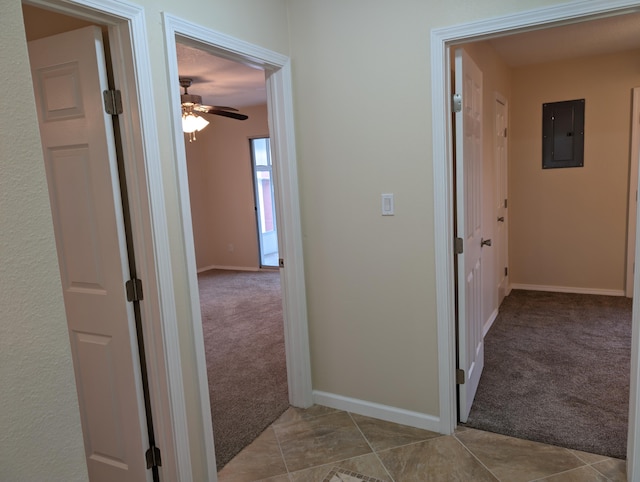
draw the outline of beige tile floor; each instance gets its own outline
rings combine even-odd
[[[445,436],[432,432],[382,421],[320,406],[315,406],[305,410],[290,408],[275,422],[218,473],[219,482],[345,482],[506,481],[510,482],[531,481],[567,482],[582,481],[626,481],[624,461],[476,430],[462,428],[453,435]]]

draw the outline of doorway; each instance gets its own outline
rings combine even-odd
[[[176,41],[209,51],[224,58],[253,65],[264,69],[266,80],[269,132],[272,154],[277,161],[273,166],[276,184],[275,195],[279,226],[279,255],[283,260],[279,270],[283,296],[283,310],[289,403],[296,407],[310,407],[313,403],[312,394],[305,286],[302,251],[301,229],[297,182],[295,144],[293,136],[293,117],[290,62],[287,57],[257,46],[202,27],[169,14],[163,14],[169,83],[172,87],[170,105],[174,123],[176,172],[180,188],[179,201],[183,224],[183,236],[186,251],[187,288],[191,296],[191,318],[200,387],[207,387],[206,368],[204,360],[201,320],[193,237],[192,232],[189,194],[183,136],[180,121],[179,73],[176,52]],[[209,410],[210,405],[208,393],[200,389],[200,402],[207,442],[213,440]],[[214,448],[212,442],[208,447],[207,455],[212,469]]]
[[[273,180],[273,169],[269,137],[250,139],[255,203],[260,253],[260,267],[278,267],[278,244],[274,187]]]
[[[106,78],[118,90],[126,107],[112,126],[115,131],[126,125],[117,142],[96,145],[96,157],[110,152],[111,161],[94,167],[82,141],[75,139],[66,148],[58,145],[66,134],[77,133],[82,129],[72,128],[48,132],[44,156],[48,171],[51,201],[63,282],[73,357],[80,403],[88,466],[93,477],[103,468],[112,477],[128,480],[124,474],[116,475],[115,470],[139,469],[134,478],[151,478],[154,471],[177,481],[177,465],[190,459],[188,446],[176,448],[173,442],[187,427],[181,426],[184,416],[179,407],[169,405],[165,354],[175,347],[174,342],[164,343],[151,314],[159,312],[158,288],[164,281],[155,281],[161,271],[152,260],[151,254],[160,252],[163,244],[150,224],[151,185],[137,176],[139,171],[146,172],[146,159],[156,151],[148,145],[148,129],[155,129],[154,121],[140,125],[140,107],[150,100],[138,88],[142,78],[148,78],[148,72],[132,61],[135,40],[141,35],[135,24],[143,13],[140,9],[111,6],[95,9],[78,5],[69,9],[44,1],[37,4],[47,10],[24,3],[23,10],[27,39],[34,40],[89,29],[96,38],[72,41],[70,46],[54,49],[51,41],[44,41],[45,49],[72,55],[73,48],[94,45],[98,57],[106,57],[110,68],[109,76],[101,61],[81,74],[83,59],[41,69],[34,77],[39,94],[47,95],[49,89],[59,89],[40,111],[41,117],[47,120],[82,122],[83,112],[91,112],[99,117],[104,110],[101,88],[106,88]],[[123,306],[128,315],[118,317],[120,351],[115,351],[115,337],[103,332],[103,328],[73,330],[72,321],[78,312],[66,298],[78,295],[105,295],[110,290],[124,294],[125,275],[134,265],[127,266],[126,251],[138,254],[135,271],[128,273],[144,282],[146,298],[132,294],[133,305],[109,302],[110,307]],[[156,445],[162,448],[163,468],[153,462],[148,470],[143,450],[128,452],[126,439],[141,441],[142,446],[154,445],[152,435],[144,432],[144,414],[139,422],[116,420],[104,416],[110,405],[116,412],[143,415],[146,408],[161,419],[179,421],[177,425],[162,422],[155,430]],[[120,194],[126,191],[118,185],[118,171],[128,181],[127,203],[131,210],[127,223],[135,227],[124,234],[124,217],[120,204]],[[72,85],[78,86],[92,76],[98,77],[100,72],[103,80],[98,90],[88,89],[87,97],[75,91],[65,80],[76,78]],[[143,375],[134,342],[144,332],[146,336],[139,349],[149,363],[147,373]],[[110,201],[81,202],[85,198],[110,191],[113,195]],[[123,374],[132,381],[133,390],[118,395]],[[81,254],[105,257],[92,263],[77,262]],[[122,273],[113,279],[106,276],[115,267],[122,268]],[[108,119],[103,123],[105,132],[111,131],[111,117],[102,113]],[[127,436],[128,430],[138,431],[137,427],[142,431],[139,437]],[[94,117],[90,123],[93,132],[101,122]],[[140,385],[140,378],[147,375],[149,383],[146,388]],[[73,189],[57,189],[73,179]],[[145,51],[138,51],[137,59],[146,60]],[[114,258],[115,244],[120,246],[120,254]],[[140,322],[136,327],[133,322],[134,312]],[[107,41],[104,49],[96,47],[102,41]],[[159,456],[154,448],[149,459]],[[84,321],[97,317],[85,314]],[[109,378],[114,383],[107,385],[102,382]],[[109,221],[109,209],[116,218]],[[114,242],[104,247],[106,238]],[[101,234],[90,240],[97,229]],[[105,168],[111,172],[93,173]],[[156,235],[156,246],[149,240]],[[90,303],[92,310],[98,305]]]
[[[203,334],[216,459],[218,472],[234,456],[288,408],[287,376],[284,343],[283,304],[279,271],[263,269],[265,255],[277,254],[276,222],[273,177],[273,164],[278,162],[271,156],[264,70],[217,56],[203,48],[178,42],[176,49],[180,82],[190,81],[189,94],[181,95],[181,102],[196,101],[194,106],[183,104],[183,118],[193,115],[209,123],[194,136],[184,131],[190,205],[202,324],[199,328]],[[265,252],[267,241],[275,245]],[[254,192],[259,202],[254,211]],[[264,241],[263,246],[259,244],[260,232]],[[260,224],[268,229],[258,230]]]
[[[586,291],[619,297],[597,296],[602,300],[611,299],[612,315],[620,319],[620,327],[630,328],[630,305],[622,299],[626,232],[630,91],[637,81],[635,66],[636,50],[603,52],[595,56],[546,60],[527,55],[537,61],[530,64],[522,53],[514,63],[513,51],[504,47],[522,43],[539,45],[531,37],[556,37],[570,29],[576,42],[580,42],[579,36],[594,35],[614,22],[619,25],[631,20],[613,18],[577,26],[561,27],[467,44],[488,75],[508,86],[505,90],[515,106],[509,137],[513,143],[509,205],[514,216],[511,237],[514,255],[512,261],[515,289],[527,290],[515,294],[537,291]],[[523,417],[514,416],[518,400],[524,406],[536,397],[518,399],[526,389],[526,372],[519,363],[525,360],[517,356],[508,364],[496,362],[503,351],[494,348],[491,369],[482,376],[486,382],[479,393],[477,409],[470,419],[472,426],[537,440],[623,458],[626,436],[629,369],[625,367],[600,376],[601,363],[594,363],[592,369],[577,371],[590,374],[591,382],[574,390],[569,379],[552,395],[554,365],[549,367],[548,390],[538,391],[542,400],[534,406],[544,413],[527,418],[539,420],[534,430],[526,426]],[[542,169],[539,148],[542,106],[546,101],[585,97],[589,117],[586,129],[589,143],[586,165],[575,169]],[[572,359],[579,368],[581,356],[571,349],[571,340],[588,331],[587,322],[599,326],[585,314],[570,332],[565,345],[552,352],[554,336],[544,345],[550,360],[555,352],[564,357],[568,369]],[[600,358],[610,363],[617,359],[613,353],[621,353],[617,366],[628,367],[630,347],[625,345],[631,335],[605,337],[589,353],[598,353],[599,347],[610,342],[619,348]],[[557,425],[550,427],[544,423],[568,405],[563,400],[577,400],[581,398],[594,401],[591,406],[602,408],[598,417],[577,408],[588,405],[574,403]],[[526,341],[518,353],[526,352],[533,344],[533,332],[544,335],[543,327],[535,324],[531,306],[517,317],[521,323],[529,316]],[[509,346],[496,341],[507,321],[501,309],[500,322],[487,339],[487,357],[490,346]],[[599,434],[592,420],[603,420],[607,413],[611,414],[609,434]],[[507,385],[488,381],[513,379],[513,397],[497,396]],[[584,230],[606,234],[607,239],[593,248],[598,236],[583,237]],[[515,301],[523,298],[513,297],[505,306],[506,313],[514,313]],[[490,399],[502,399],[501,410],[492,411]],[[555,303],[558,325],[564,320],[562,306]],[[585,427],[583,436],[571,437],[576,427]],[[568,195],[575,186],[588,196]],[[496,238],[496,217],[491,220],[494,230],[485,236]],[[485,97],[486,102],[496,88],[488,85]],[[578,249],[572,241],[568,246],[563,241],[583,239]],[[517,365],[523,378],[510,377]],[[623,301],[618,312],[613,313],[615,301]],[[612,287],[608,272],[616,273]],[[606,158],[597,154],[601,148],[607,151]],[[560,298],[540,297],[550,303]],[[599,405],[595,400],[611,396]],[[494,141],[485,134],[485,143]],[[548,320],[552,310],[544,310]],[[599,293],[597,287],[610,289]],[[592,253],[586,261],[583,253]],[[606,263],[606,269],[600,269],[600,263]],[[511,329],[510,340],[516,341]],[[615,143],[610,136],[621,139]],[[576,265],[572,259],[582,259]]]
[[[436,261],[438,274],[438,318],[440,379],[446,381],[440,392],[442,430],[449,434],[454,428],[456,423],[454,367],[455,341],[453,326],[456,307],[451,287],[453,283],[453,261],[446,259],[451,249],[451,222],[453,210],[451,195],[451,156],[450,141],[451,123],[449,115],[449,72],[447,67],[450,46],[459,43],[472,41],[476,38],[519,31],[529,28],[542,26],[562,20],[567,21],[588,20],[600,15],[616,13],[629,13],[637,11],[637,3],[631,2],[613,8],[609,2],[594,1],[586,5],[572,5],[568,7],[553,7],[456,27],[432,30],[432,76],[434,119],[433,127],[434,145],[434,177],[436,228]],[[634,349],[632,355],[632,377],[630,431],[628,451],[628,474],[633,474],[634,461],[639,457],[636,451],[636,400],[634,388],[637,384],[637,333],[634,329]]]

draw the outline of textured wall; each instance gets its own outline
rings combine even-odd
[[[73,372],[43,163],[19,2],[4,2],[0,23],[0,85],[10,87],[11,94],[0,95],[0,183],[0,468],[0,480],[9,482],[60,481],[87,481],[87,474]]]
[[[187,142],[186,147],[196,259],[198,269],[214,266],[259,269],[259,253],[249,140],[256,137],[268,136],[267,109],[264,105],[240,109],[250,118],[242,122],[218,116],[207,116],[212,123],[197,135],[197,140],[191,143]]]
[[[631,108],[631,89],[640,85],[639,50],[607,55],[513,69],[512,130],[510,164],[510,194],[511,202],[510,249],[511,283],[623,291],[625,282],[627,209]],[[542,103],[585,98],[584,167],[543,170],[541,166],[542,138]]]

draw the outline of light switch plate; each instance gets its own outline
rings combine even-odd
[[[382,216],[389,216],[394,215],[394,193],[384,193],[381,195],[382,203]]]

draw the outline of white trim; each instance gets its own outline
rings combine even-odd
[[[170,112],[173,121],[174,141],[174,153],[178,186],[187,279],[190,296],[191,319],[200,394],[201,413],[206,446],[206,456],[210,480],[216,480],[213,439],[201,317],[193,236],[184,139],[181,127],[180,92],[176,47],[176,36],[186,43],[236,61],[248,62],[264,68],[267,73],[267,88],[271,143],[274,159],[277,205],[279,209],[277,215],[280,251],[288,263],[281,271],[285,336],[290,404],[300,407],[308,407],[312,404],[311,385],[311,371],[307,321],[306,298],[302,251],[302,238],[298,195],[290,70],[288,57],[187,21],[165,12],[163,17],[167,66],[167,80],[170,87]]]
[[[431,59],[434,216],[438,345],[440,413],[441,433],[452,433],[457,421],[455,379],[454,375],[456,346],[454,327],[455,317],[454,278],[452,243],[453,239],[452,160],[451,135],[449,50],[451,45],[490,38],[491,36],[580,21],[630,12],[639,11],[640,3],[636,0],[584,0],[448,27],[433,29],[431,33]],[[634,319],[631,390],[630,401],[630,425],[627,455],[627,477],[634,481],[635,466],[640,462],[640,430],[633,423],[640,418],[640,407],[637,401],[640,396],[640,375],[638,349],[640,330],[637,325],[640,314],[638,303],[634,303]],[[635,295],[640,297],[640,270],[635,270]]]
[[[509,124],[509,104],[507,98],[497,91],[494,91],[493,112],[494,127],[493,128],[493,153],[495,157],[494,162],[494,177],[496,197],[502,206],[502,215],[504,219],[502,228],[505,232],[505,240],[504,245],[497,243],[501,250],[504,250],[504,258],[506,261],[506,266],[500,265],[501,256],[501,252],[496,249],[495,267],[498,273],[507,268],[507,273],[504,277],[504,282],[505,298],[509,293],[510,278],[508,273],[509,261],[509,253],[508,248],[509,242],[509,238],[508,234],[510,221],[509,216],[509,209],[503,205],[504,200],[508,200],[509,195],[508,190],[508,180],[509,176],[508,172],[509,160],[509,142],[508,133],[510,129]],[[504,139],[505,157],[505,165],[501,167],[496,165],[499,162],[497,154],[497,140],[496,125],[498,109],[497,103],[503,104],[505,113],[505,123],[507,130],[507,135]],[[499,176],[500,171],[503,167],[505,171],[505,176],[504,181],[507,186],[501,186],[503,180]],[[504,187],[504,197],[502,201],[499,195],[502,191]],[[498,292],[498,308],[501,302]],[[501,288],[499,284],[498,290]],[[494,208],[496,207],[494,202]]]
[[[483,339],[487,334],[488,332],[491,328],[497,317],[498,313],[498,308],[496,308],[485,322],[483,326]]]
[[[247,267],[233,266],[212,265],[196,269],[198,274],[204,272],[211,270],[222,270],[237,271],[241,271],[254,272],[261,271],[261,268],[255,267]]]
[[[511,289],[520,290],[538,291],[581,294],[598,295],[611,296],[625,296],[625,290],[601,289],[595,288],[573,287],[546,285],[523,284],[519,283],[511,283]]]
[[[178,335],[178,324],[175,306],[168,231],[166,220],[163,183],[160,167],[154,160],[160,157],[151,75],[151,67],[147,45],[146,21],[143,8],[120,0],[30,0],[25,2],[84,19],[108,25],[113,54],[112,61],[114,71],[122,84],[118,86],[122,91],[126,105],[130,107],[122,116],[122,140],[126,159],[125,166],[128,181],[135,250],[137,257],[139,273],[145,284],[145,300],[142,306],[146,353],[157,446],[161,448],[163,461],[161,477],[171,480],[188,482],[192,480],[191,460]]]
[[[371,402],[321,391],[313,390],[314,403],[332,408],[399,424],[410,426],[435,432],[439,432],[440,426],[440,419],[432,415],[406,410],[391,406]]]
[[[284,267],[280,269],[284,311],[285,338],[290,404],[297,407],[308,408],[313,404],[310,354],[308,329],[301,219],[299,197],[293,110],[293,93],[290,61],[286,61],[277,71],[268,72],[266,81],[268,98],[269,127],[271,134],[271,147],[274,158],[273,168],[275,177],[278,239],[280,256],[284,259]]]
[[[635,245],[637,206],[639,161],[640,149],[640,87],[635,87],[632,92],[631,140],[630,165],[629,174],[628,213],[627,239],[626,262],[625,293],[627,297],[633,297],[634,285]]]

